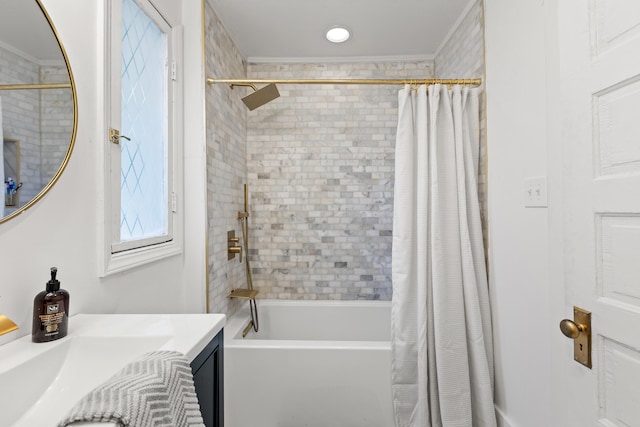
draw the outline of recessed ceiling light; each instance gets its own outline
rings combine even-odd
[[[350,33],[348,29],[344,27],[336,26],[329,29],[326,34],[326,38],[331,42],[336,43],[341,43],[346,41],[350,38]]]

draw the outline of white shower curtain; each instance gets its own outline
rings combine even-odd
[[[493,361],[491,324],[487,281],[477,189],[477,175],[479,152],[479,130],[478,89],[456,86],[450,89],[446,86],[434,85],[415,88],[406,87],[399,92],[398,125],[396,144],[392,268],[393,291],[392,304],[392,393],[397,427],[442,427],[457,426],[490,427],[496,425],[493,401]]]

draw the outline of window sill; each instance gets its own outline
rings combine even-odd
[[[179,243],[174,240],[169,242],[129,250],[116,253],[107,253],[104,265],[99,273],[99,277],[105,277],[122,272],[163,259],[181,254],[183,249]]]

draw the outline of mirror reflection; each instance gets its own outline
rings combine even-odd
[[[0,212],[0,223],[32,204],[45,193],[59,174],[69,155],[74,131],[75,104],[69,71],[63,53],[45,14],[36,0],[0,0],[0,100],[0,140],[4,144],[0,153],[0,174],[3,178],[5,197],[3,208]],[[15,158],[4,159],[5,155],[11,156],[14,149],[20,162],[15,163]]]
[[[5,193],[5,213],[15,211],[20,204],[19,201],[20,191],[22,184],[20,180],[20,145],[18,140],[6,138],[3,141],[3,161],[4,171]]]

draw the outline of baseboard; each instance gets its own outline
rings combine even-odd
[[[495,406],[497,425],[499,427],[517,427],[516,425],[511,422],[501,409],[497,406]]]

